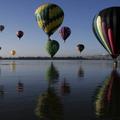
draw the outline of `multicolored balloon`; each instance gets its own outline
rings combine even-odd
[[[119,56],[120,52],[120,7],[109,7],[111,8],[107,8],[102,10],[94,17],[93,22],[93,31],[95,35],[98,40],[102,45],[108,52],[112,57],[114,59],[115,59]]]
[[[5,28],[4,25],[0,25],[0,31],[2,32],[4,29]]]
[[[49,53],[52,59],[53,57],[57,52],[59,50],[59,46],[60,46],[58,42],[55,40],[48,40],[46,45],[46,49],[48,53],[48,55]]]
[[[11,50],[10,54],[14,56],[15,54],[16,56],[16,51],[15,50]]]
[[[65,43],[65,40],[69,37],[71,33],[71,29],[69,27],[65,26],[61,28],[59,32],[61,36]]]
[[[78,44],[77,46],[77,50],[81,53],[84,49],[85,48],[83,44]]]
[[[49,37],[57,30],[62,23],[64,18],[64,13],[63,11],[59,6],[55,4],[47,3],[48,4],[44,4],[38,7],[35,12],[35,16],[39,27],[43,29],[44,31],[48,36]]]
[[[17,31],[16,34],[19,39],[23,37],[24,33],[23,31]]]

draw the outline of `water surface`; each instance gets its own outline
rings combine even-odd
[[[117,71],[112,70],[112,61],[108,61],[96,60],[98,61],[90,60],[91,61],[86,60],[82,61],[78,60],[58,60],[54,61],[44,60],[4,60],[0,62],[0,119],[3,120],[9,120],[7,119],[14,120],[72,120],[76,119],[81,120],[99,120],[120,119],[120,97],[119,93],[120,83],[120,72],[119,65]]]

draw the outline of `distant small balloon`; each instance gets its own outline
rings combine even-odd
[[[10,54],[11,52],[11,55],[15,56],[13,55],[16,55],[16,51],[15,50],[11,50]]]
[[[2,32],[4,29],[5,28],[4,25],[0,25],[0,31]]]
[[[23,31],[17,31],[17,33],[16,34],[19,39],[23,37],[24,33]]]
[[[70,36],[71,32],[70,28],[66,26],[65,26],[61,28],[59,32],[61,36],[64,41],[64,43],[69,36]]]
[[[84,49],[84,45],[82,44],[78,44],[77,46],[77,50],[81,53]]]
[[[3,47],[0,47],[0,51],[2,48]]]

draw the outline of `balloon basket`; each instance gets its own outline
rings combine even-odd
[[[116,60],[114,60],[113,65],[113,69],[117,69],[118,63],[118,61]]]

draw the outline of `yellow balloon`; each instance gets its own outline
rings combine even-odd
[[[11,50],[10,54],[14,56],[15,54],[16,56],[16,51],[15,50]]]

